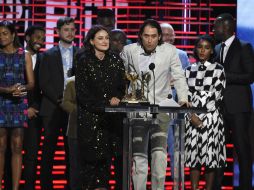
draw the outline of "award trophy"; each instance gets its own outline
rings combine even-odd
[[[126,72],[125,75],[126,78],[129,82],[130,80],[130,85],[131,93],[128,93],[128,85],[126,85],[125,95],[123,99],[122,98],[122,102],[127,103],[133,104],[140,103],[149,103],[147,97],[146,98],[144,94],[145,92],[145,86],[148,89],[150,79],[152,79],[148,71],[146,74],[143,74],[142,72],[141,81],[141,89],[138,89],[137,86],[137,82],[139,79],[140,81],[139,76],[136,72],[129,72],[131,73]],[[147,96],[149,91],[147,89]]]
[[[138,74],[134,72],[129,72],[131,73],[126,72],[125,75],[126,79],[129,81],[130,81],[131,92],[129,95],[128,90],[128,85],[126,85],[125,95],[123,99],[122,98],[122,102],[131,103],[138,103],[136,93],[137,86]]]
[[[148,102],[149,85],[149,81],[151,80],[151,76],[149,72],[148,72],[144,74],[143,73],[142,71],[141,82],[141,93],[139,97],[139,100],[142,102]],[[147,90],[147,95],[145,98],[145,86]]]

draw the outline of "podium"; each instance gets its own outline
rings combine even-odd
[[[124,120],[124,124],[123,135],[124,133],[123,142],[123,186],[122,190],[131,190],[131,177],[132,155],[132,124],[137,120],[143,120],[143,118],[136,117],[137,113],[141,112],[148,113],[154,116],[146,119],[152,121],[152,123],[156,123],[156,114],[161,113],[168,113],[170,118],[176,120],[177,126],[175,130],[174,163],[174,190],[184,189],[184,132],[185,128],[184,115],[186,113],[202,113],[207,112],[202,108],[197,108],[175,107],[170,107],[154,105],[125,104],[127,105],[113,106],[109,106],[105,107],[105,112],[126,113],[126,117]]]

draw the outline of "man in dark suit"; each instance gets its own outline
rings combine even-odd
[[[40,26],[31,26],[26,30],[25,35],[25,39],[27,43],[26,50],[30,52],[32,59],[35,78],[35,86],[33,91],[28,91],[28,106],[29,104],[28,113],[28,128],[25,129],[24,138],[24,148],[25,152],[24,159],[24,165],[23,178],[25,181],[24,190],[34,190],[35,188],[36,173],[37,161],[37,155],[39,147],[40,140],[41,134],[41,121],[38,112],[39,112],[41,93],[40,95],[40,90],[38,82],[38,71],[39,67],[38,62],[36,62],[37,58],[39,57],[39,53],[40,49],[44,46],[45,36],[45,29]]]
[[[224,13],[217,17],[214,24],[214,31],[215,39],[221,43],[216,46],[217,54],[221,64],[224,66],[226,75],[226,88],[224,92],[223,111],[225,129],[227,132],[231,132],[231,138],[233,142],[239,163],[240,175],[239,186],[241,190],[252,190],[252,163],[250,141],[249,131],[252,108],[252,94],[250,85],[254,80],[254,53],[251,44],[239,40],[235,35],[235,21],[231,14]],[[217,171],[218,176],[216,176],[215,184],[219,185],[214,187],[216,190],[220,188],[223,172],[222,170]]]
[[[58,137],[61,129],[63,133],[65,146],[65,153],[68,154],[67,146],[67,142],[65,134],[67,126],[68,120],[68,116],[66,112],[60,106],[62,101],[64,88],[67,78],[73,75],[73,64],[74,56],[76,49],[72,44],[75,37],[75,30],[74,18],[65,17],[58,19],[57,24],[57,33],[60,39],[59,44],[43,53],[40,59],[39,80],[40,87],[42,92],[42,98],[40,110],[40,114],[42,118],[44,130],[44,138],[42,150],[41,171],[41,186],[43,190],[53,189],[52,173],[53,163],[53,159]],[[68,169],[68,156],[64,156],[67,161],[66,165]],[[68,170],[67,173],[68,176]]]

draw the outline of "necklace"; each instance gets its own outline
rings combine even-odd
[[[103,60],[105,56],[105,54],[101,55],[103,56],[96,56],[99,60]]]
[[[12,54],[16,52],[17,50],[14,48],[13,48],[10,50],[2,49],[2,53],[3,52],[7,54]]]

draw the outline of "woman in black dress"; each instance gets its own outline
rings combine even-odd
[[[110,52],[109,41],[109,32],[103,26],[95,25],[88,32],[84,42],[84,46],[77,55],[76,82],[77,101],[78,111],[78,141],[81,155],[81,172],[82,190],[101,190],[108,189],[108,183],[110,175],[110,165],[112,157],[112,150],[114,146],[111,140],[121,126],[121,120],[119,114],[113,114],[105,113],[103,107],[106,105],[118,105],[124,93],[124,88],[125,84],[124,79],[124,66],[120,57]]]

